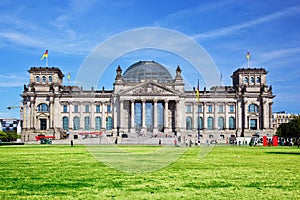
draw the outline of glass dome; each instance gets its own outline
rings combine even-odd
[[[156,80],[159,82],[168,82],[172,81],[172,78],[169,72],[165,67],[158,63],[153,61],[140,61],[130,66],[125,72],[123,76],[123,81],[128,82],[140,82],[140,80]]]

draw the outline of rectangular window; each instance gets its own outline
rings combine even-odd
[[[110,113],[111,113],[111,105],[107,105],[107,112]]]
[[[85,112],[89,112],[89,105],[85,105]]]
[[[250,129],[253,130],[257,130],[257,120],[255,119],[250,119]]]
[[[67,105],[63,105],[63,112],[68,112],[68,106]]]
[[[199,113],[203,112],[203,108],[202,105],[198,105],[198,111]]]
[[[79,112],[78,105],[74,105],[74,112],[77,113]]]
[[[230,113],[234,112],[234,105],[230,105],[229,108],[229,112],[232,112]]]
[[[187,113],[191,113],[192,112],[191,105],[187,105],[186,107],[186,111]]]
[[[209,113],[213,112],[213,108],[212,105],[208,105],[208,111]]]
[[[96,105],[96,113],[100,113],[101,111],[101,106],[100,105]]]
[[[223,113],[224,112],[223,109],[223,105],[219,105],[219,113]]]

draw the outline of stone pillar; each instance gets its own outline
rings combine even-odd
[[[228,106],[226,102],[224,104],[224,129],[227,130],[228,129],[228,125],[226,124],[229,124],[228,119],[227,106]]]
[[[69,110],[69,122],[68,127],[69,125],[69,130],[72,130],[73,128],[73,113],[74,109],[74,105],[73,101],[70,105]]]
[[[79,123],[80,127],[79,125],[79,130],[83,130],[84,128],[84,120],[85,116],[83,114],[84,108],[85,110],[85,106],[81,101],[80,104],[80,119],[79,117],[80,121]]]
[[[203,106],[203,130],[207,130],[207,125],[206,110],[206,104],[204,101]]]
[[[31,110],[30,115],[31,121],[30,128],[33,129],[34,129],[35,125],[35,114],[36,110],[35,107],[35,103],[33,100],[31,103],[30,112]],[[38,128],[37,126],[36,128]]]
[[[135,104],[135,100],[131,100],[131,124],[130,122],[131,126],[130,129],[130,133],[135,133],[135,120],[134,122],[135,118],[135,109],[134,108]]]
[[[193,129],[196,130],[198,129],[197,125],[198,123],[197,124],[198,116],[198,107],[197,109],[198,104],[195,102],[193,102]]]
[[[157,114],[157,99],[152,100],[154,101],[153,110],[153,133],[157,134],[156,133],[158,132],[157,121],[158,123]]]
[[[118,125],[120,130],[125,126],[123,124],[124,120],[122,120],[124,114],[123,113],[123,109],[124,101],[122,100],[120,100],[120,104],[118,105],[120,105],[119,110],[118,122],[119,120],[117,127]]]
[[[102,124],[101,122],[102,126],[102,129],[105,130],[106,130],[106,119],[105,108],[105,104],[106,103],[102,102]]]
[[[268,109],[269,113],[269,118],[268,116],[269,120],[268,118],[269,125],[268,128],[273,129],[272,120],[272,106],[273,102],[270,102],[269,105],[269,111]]]
[[[236,129],[241,129],[242,127],[242,115],[241,106],[241,102],[238,100],[236,103],[236,117],[235,115],[236,123]]]
[[[90,113],[91,113],[90,118],[90,129],[93,130],[95,129],[95,114],[94,116],[95,108],[95,102],[91,102],[90,110],[91,108]]]
[[[216,103],[213,104],[213,111],[214,115],[213,119],[214,117],[213,124],[213,128],[214,130],[218,130],[218,120],[217,113],[218,107],[217,109],[218,104]]]
[[[168,100],[165,100],[164,115],[164,130],[165,134],[167,132],[169,132],[168,116]]]
[[[145,134],[146,131],[146,107],[145,103],[146,105],[146,100],[143,99],[142,102],[142,129]]]

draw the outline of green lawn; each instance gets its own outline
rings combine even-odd
[[[215,146],[204,159],[199,156],[201,148],[197,147],[186,148],[176,161],[167,166],[152,172],[142,173],[125,172],[109,167],[105,164],[97,160],[104,155],[105,150],[109,151],[110,146],[94,146],[92,150],[101,149],[101,153],[95,156],[95,152],[91,153],[91,149],[78,145],[73,147],[61,145],[27,145],[23,146],[0,146],[0,199],[131,199],[282,199],[300,199],[300,149],[293,147],[247,147]],[[144,155],[159,151],[163,147],[139,146],[121,146],[121,151]],[[119,164],[137,168],[142,167],[144,156],[137,165],[133,165],[124,158]],[[181,148],[172,147],[175,152]],[[145,165],[150,164],[147,160]],[[115,156],[110,158],[114,160]]]

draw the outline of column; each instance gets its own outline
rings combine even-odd
[[[117,126],[119,126],[120,130],[121,129],[124,127],[122,122],[124,121],[122,120],[123,114],[123,107],[124,101],[122,100],[120,100],[120,104],[118,105],[120,105],[119,109],[119,113],[118,120],[119,122]]]
[[[95,114],[94,116],[95,108],[95,102],[91,102],[91,106],[90,110],[91,108],[90,113],[91,113],[90,122],[90,129],[93,130],[95,129]]]
[[[154,125],[153,129],[153,133],[157,133],[158,132],[157,121],[157,99],[152,100],[154,101],[153,110],[153,127]]]
[[[37,109],[34,101],[32,104],[32,118],[33,128],[40,129],[40,124],[37,123],[36,115]]]
[[[225,113],[224,118],[224,127],[225,131],[228,127],[227,123],[228,124],[229,124],[228,120],[227,122],[228,118],[227,108],[227,104],[228,103],[224,102],[224,115]]]
[[[196,130],[198,129],[197,123],[198,124],[197,122],[198,118],[198,107],[197,109],[198,104],[195,102],[193,102],[193,129]]]
[[[145,133],[146,131],[146,108],[145,104],[146,100],[143,99],[142,102],[142,129]]]
[[[213,109],[214,115],[213,128],[214,130],[218,130],[218,120],[217,113],[218,107],[217,109],[218,104],[217,103],[213,103]]]
[[[239,100],[236,102],[236,106],[235,110],[236,108],[235,112],[236,110],[235,114],[236,113],[235,117],[236,121],[236,128],[237,130],[242,128],[242,119],[241,104]]]
[[[32,106],[30,104],[32,103],[29,103],[28,109],[26,110],[28,110],[27,114],[28,122],[27,120],[27,125],[28,129],[31,129],[32,127]]]
[[[269,105],[269,110],[268,108],[269,113],[268,117],[269,115],[268,119],[269,118],[268,120],[269,124],[268,128],[271,129],[273,129],[272,122],[272,106],[273,102],[270,102]]]
[[[85,108],[84,109],[85,106],[81,101],[79,105],[80,109],[79,107],[80,111],[80,118],[79,123],[80,127],[79,125],[79,130],[83,130],[84,128],[84,117],[86,116],[83,115],[83,111]]]
[[[203,130],[207,130],[207,125],[206,110],[206,104],[204,101],[203,106]]]
[[[164,132],[168,132],[169,131],[168,118],[168,100],[165,100],[164,115]]]
[[[131,121],[130,125],[131,123],[130,131],[131,133],[135,133],[135,120],[134,122],[135,118],[135,114],[134,116],[135,111],[134,107],[135,103],[135,100],[131,100]]]
[[[102,124],[101,122],[102,126],[102,129],[105,130],[106,128],[106,121],[105,108],[105,104],[106,103],[102,102]]]
[[[70,105],[69,110],[69,130],[72,130],[73,128],[73,115],[74,107],[74,103],[73,101]]]

